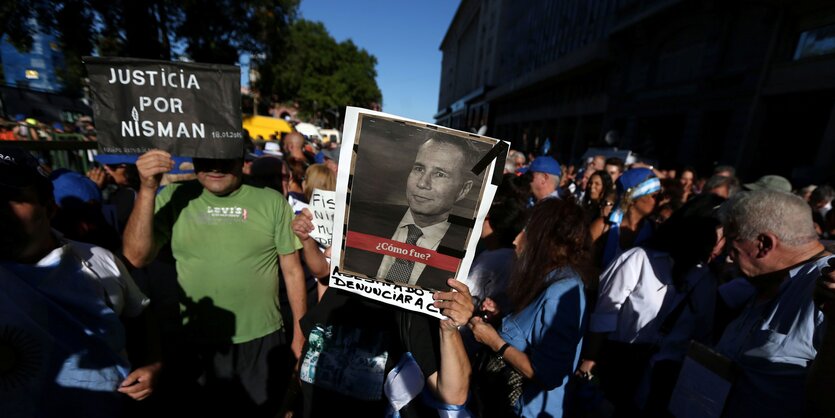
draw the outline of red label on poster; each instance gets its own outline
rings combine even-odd
[[[372,235],[349,231],[344,242],[347,247],[363,250],[394,257],[400,259],[422,263],[435,268],[455,273],[461,261],[460,259],[446,255],[441,254],[435,251],[421,247]]]

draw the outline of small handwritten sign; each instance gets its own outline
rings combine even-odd
[[[330,247],[332,244],[334,217],[334,213],[336,204],[336,193],[333,191],[327,191],[318,189],[314,189],[309,204],[309,208],[313,215],[314,230],[310,234],[311,237],[324,247]]]

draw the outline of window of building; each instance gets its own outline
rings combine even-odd
[[[835,53],[835,24],[831,24],[826,26],[820,27],[802,32],[800,35],[793,59],[798,60],[805,58],[831,54]]]

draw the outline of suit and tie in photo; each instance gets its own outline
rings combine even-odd
[[[470,170],[480,153],[466,140],[438,135],[423,142],[410,166],[406,180],[405,197],[406,205],[371,202],[372,196],[365,196],[361,193],[354,193],[348,215],[348,233],[355,232],[441,252],[463,254],[471,228],[448,222],[454,207],[466,197],[479,179]],[[342,266],[348,271],[365,275],[369,277],[416,285],[426,288],[445,290],[449,288],[445,281],[455,276],[456,272],[433,267],[430,262],[421,263],[352,247],[349,239],[344,252]],[[355,186],[365,179],[354,177]],[[468,218],[472,218],[474,210],[470,209]]]

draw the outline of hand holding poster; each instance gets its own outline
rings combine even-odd
[[[173,155],[209,158],[237,158],[241,156],[242,125],[240,103],[240,69],[234,66],[145,60],[125,58],[84,57],[90,81],[99,147],[103,153],[120,154],[140,154],[154,148],[165,150]]]
[[[330,285],[409,310],[442,317],[431,305],[433,292],[450,290],[446,279],[453,278],[466,283],[483,222],[492,201],[497,185],[493,175],[495,168],[503,166],[507,142],[372,111],[348,107],[346,113],[342,150],[354,150],[340,153],[331,265],[332,272]]]
[[[326,248],[332,245],[334,215],[336,198],[336,193],[333,191],[327,191],[318,189],[314,189],[310,199],[309,209],[313,215],[313,224],[315,229],[309,235],[322,246]]]

